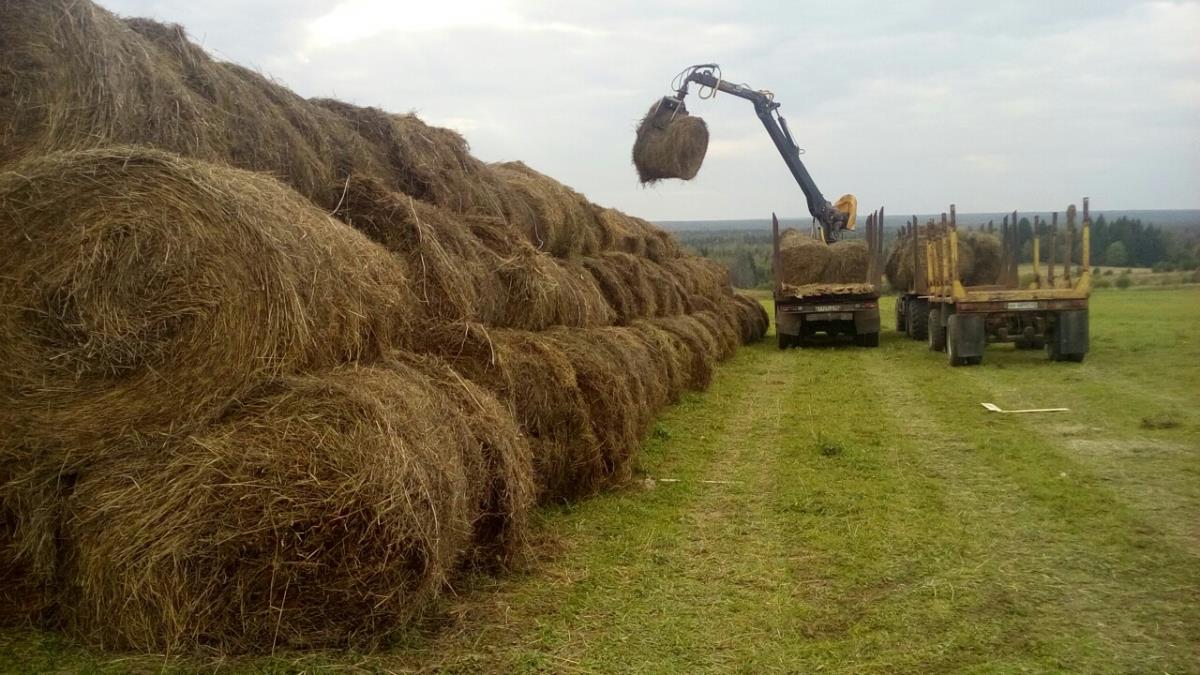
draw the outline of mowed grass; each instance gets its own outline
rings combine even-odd
[[[771,339],[742,351],[720,369],[709,392],[688,396],[663,415],[643,450],[640,480],[629,489],[541,512],[537,529],[547,554],[527,574],[480,580],[448,603],[442,616],[385,651],[373,654],[321,653],[219,661],[136,657],[90,652],[47,634],[27,631],[0,633],[0,670],[234,669],[275,671],[628,672],[1200,672],[1200,289],[1097,292],[1092,301],[1092,350],[1084,364],[1052,364],[1041,354],[993,346],[980,367],[951,369],[943,357],[888,330],[879,349],[845,347],[779,352]],[[1021,416],[987,413],[978,403],[991,401],[1005,408],[1069,407],[1068,413]]]

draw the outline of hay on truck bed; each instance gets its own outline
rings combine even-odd
[[[641,184],[652,184],[660,180],[675,178],[689,181],[696,176],[703,162],[707,149],[709,136],[706,124],[701,118],[689,115],[681,101],[675,111],[663,106],[661,100],[654,103],[638,125],[632,156]]]
[[[796,289],[814,287],[803,292],[807,295],[818,295],[817,286],[828,288],[841,285],[852,284],[868,285],[866,277],[869,260],[869,255],[865,242],[858,240],[842,240],[827,244],[790,228],[781,234],[780,251],[781,276],[783,285]]]
[[[991,285],[997,283],[1000,271],[1002,252],[1001,243],[995,235],[978,231],[960,230],[958,234],[958,272],[961,283],[965,286]],[[906,291],[913,285],[913,245],[911,237],[896,238],[892,245],[885,270],[888,282],[895,290]],[[919,265],[927,264],[923,239],[918,247]]]

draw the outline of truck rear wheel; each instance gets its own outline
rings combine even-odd
[[[929,310],[927,327],[929,348],[933,351],[945,351],[947,342],[947,335],[946,328],[943,324],[940,317],[942,312],[937,308]]]

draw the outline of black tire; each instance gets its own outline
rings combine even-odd
[[[782,333],[777,333],[777,339],[778,349],[785,350],[791,347],[791,341],[790,336]]]
[[[906,318],[909,331],[908,333],[911,338],[917,340],[925,340],[928,336],[928,317],[927,310],[922,312],[921,303],[917,302],[912,302],[907,304],[907,314]]]
[[[898,298],[895,304],[895,324],[897,332],[906,333],[905,311],[903,299]]]
[[[1065,360],[1076,363],[1081,363],[1084,361],[1085,355],[1084,353],[1079,353],[1077,354],[1071,354],[1066,356]]]
[[[928,343],[930,350],[939,352],[945,350],[947,337],[946,332],[946,328],[942,323],[940,319],[940,310],[936,309],[931,309],[928,316],[927,326],[928,338]]]
[[[970,361],[969,357],[962,357],[957,354],[958,341],[959,335],[958,321],[959,317],[954,314],[948,317],[946,329],[946,352],[949,365],[955,367],[969,365]]]

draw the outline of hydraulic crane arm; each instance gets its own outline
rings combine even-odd
[[[805,196],[809,212],[819,223],[826,241],[832,241],[841,229],[854,229],[856,202],[852,196],[848,195],[839,200],[837,205],[831,204],[823,195],[800,158],[801,151],[791,135],[786,121],[778,111],[780,104],[768,93],[726,81],[714,74],[717,64],[705,64],[689,67],[674,96],[681,102],[688,92],[688,86],[692,83],[747,100],[753,104],[757,115]]]

